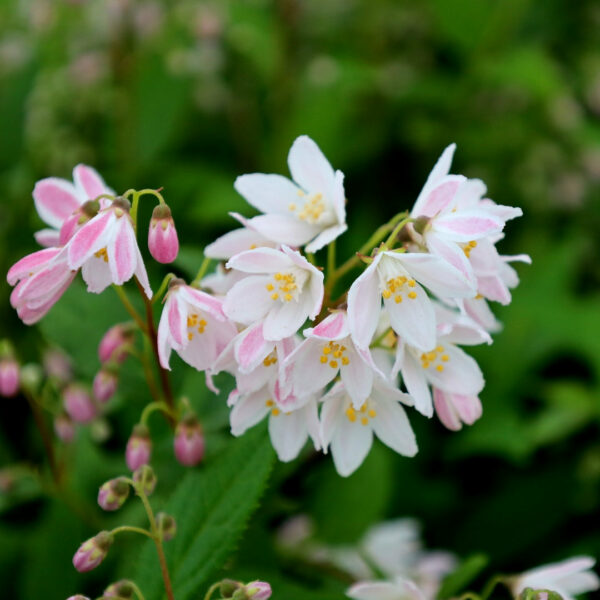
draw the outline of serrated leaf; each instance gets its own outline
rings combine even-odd
[[[456,570],[445,578],[438,593],[438,600],[443,600],[457,595],[479,575],[487,565],[489,561],[488,556],[481,554],[475,554],[464,560]]]
[[[274,461],[274,454],[264,427],[260,427],[237,440],[233,440],[226,452],[205,469],[190,471],[179,485],[163,510],[175,518],[178,526],[178,533],[173,541],[164,545],[176,599],[181,600],[197,598],[226,559],[240,536],[264,489]],[[158,600],[164,597],[164,588],[153,543],[148,542],[142,552],[136,580],[144,590],[146,600]]]

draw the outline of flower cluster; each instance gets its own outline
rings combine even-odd
[[[527,255],[503,256],[496,249],[507,221],[522,214],[520,210],[488,200],[483,182],[449,173],[455,145],[446,148],[430,174],[411,211],[401,212],[380,228],[357,253],[340,266],[335,263],[335,239],[347,230],[344,175],[333,168],[312,139],[302,135],[293,144],[287,159],[292,179],[275,174],[251,174],[238,177],[234,187],[260,214],[251,218],[232,214],[242,226],[224,235],[205,248],[205,263],[193,283],[171,276],[157,333],[149,330],[161,367],[168,371],[172,350],[193,368],[206,373],[207,385],[216,392],[212,377],[222,371],[232,374],[236,384],[228,399],[232,434],[239,435],[267,417],[271,440],[281,461],[294,460],[310,437],[316,450],[330,451],[339,474],[346,476],[355,471],[369,452],[374,435],[401,455],[414,456],[418,447],[404,407],[413,407],[428,418],[436,412],[443,425],[454,431],[480,418],[484,378],[476,362],[459,346],[488,343],[499,326],[487,302],[509,303],[518,278],[510,262],[530,260]],[[160,199],[150,223],[148,241],[151,255],[159,262],[173,261],[179,246],[171,212],[157,190],[129,191],[118,197],[92,168],[80,165],[74,169],[74,183],[54,178],[44,179],[35,186],[34,199],[40,216],[51,226],[35,236],[45,248],[17,262],[8,273],[8,282],[15,285],[11,301],[25,323],[34,323],[52,307],[80,270],[90,292],[99,293],[112,283],[118,287],[134,276],[146,297],[154,299],[137,242],[137,201],[145,193]],[[94,393],[101,402],[111,397],[117,386],[116,367],[122,359],[109,349],[122,343],[114,331],[103,340],[100,356],[103,365],[94,382]],[[203,449],[187,442],[195,437],[188,433],[175,451],[183,464],[195,464]],[[327,246],[326,267],[313,254]],[[213,274],[205,273],[210,260],[222,261]],[[72,412],[82,403],[73,391]],[[360,267],[365,269],[352,281],[347,278]]]

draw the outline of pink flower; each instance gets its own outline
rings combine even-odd
[[[343,477],[349,476],[362,464],[371,447],[374,434],[386,445],[403,456],[414,456],[417,452],[417,446],[414,434],[401,403],[413,405],[412,399],[382,378],[376,378],[369,398],[364,402],[359,410],[355,409],[351,397],[343,384],[338,382],[322,399],[323,405],[321,413],[321,438],[325,449],[330,446],[336,470]]]
[[[419,588],[413,581],[401,577],[397,577],[392,581],[371,581],[359,582],[350,587],[346,592],[347,596],[355,600],[430,600]]]
[[[105,194],[113,195],[114,191],[107,187],[102,178],[93,168],[80,164],[75,167],[73,171],[74,184],[66,180],[54,177],[43,179],[36,183],[33,193],[34,202],[40,218],[50,226],[50,228],[39,231],[34,235],[40,245],[50,247],[64,245],[69,237],[68,231],[73,233],[79,217],[79,209],[87,201],[93,200],[99,196]],[[68,220],[72,222],[65,227],[65,232],[60,232]],[[74,214],[77,214],[77,219],[70,219]]]
[[[75,277],[76,271],[71,270],[68,265],[66,248],[47,248],[29,255],[20,260],[11,267],[7,275],[7,280],[10,285],[16,286],[11,295],[10,300],[11,304],[23,322],[28,325],[32,324],[40,320],[61,297]]]
[[[55,416],[54,423],[54,430],[56,435],[62,442],[66,443],[70,443],[73,441],[75,433],[75,427],[73,422],[71,418],[65,413]]]
[[[82,544],[73,557],[73,566],[80,572],[87,572],[97,567],[105,558],[113,542],[113,537],[108,531],[102,531]]]
[[[74,270],[81,268],[83,278],[88,285],[88,292],[99,293],[112,284],[121,285],[135,275],[148,297],[152,295],[145,267],[137,242],[132,220],[129,214],[129,202],[118,198],[81,227],[67,245],[69,267]]]
[[[67,355],[57,348],[52,348],[44,352],[43,363],[44,369],[48,377],[53,378],[61,383],[66,383],[72,379],[72,370],[70,361]]]
[[[100,342],[98,348],[98,355],[100,362],[105,363],[109,361],[114,361],[121,364],[127,357],[127,351],[131,344],[133,339],[133,330],[125,324],[117,324],[112,327],[105,333]]]
[[[162,367],[170,370],[169,363],[171,351],[175,350],[184,361],[200,371],[210,368],[227,345],[237,335],[237,329],[227,318],[223,311],[222,301],[206,293],[185,284],[182,280],[172,279],[158,328],[158,347]]]
[[[463,424],[471,425],[482,416],[482,405],[477,395],[470,395],[452,394],[435,387],[433,389],[433,400],[436,413],[441,422],[450,430],[457,431],[461,429]]]
[[[177,461],[186,466],[194,466],[202,460],[204,453],[204,438],[201,427],[195,417],[184,419],[177,425],[174,439],[174,450]]]
[[[279,340],[295,334],[307,318],[314,319],[320,311],[323,298],[323,273],[311,264],[297,252],[284,245],[281,250],[261,248],[240,253],[229,260],[226,266],[250,275],[233,286],[227,294],[223,307],[226,315],[234,321],[246,324],[251,324],[264,319],[263,335],[266,340]]]
[[[323,388],[339,374],[344,385],[353,400],[354,407],[358,409],[371,393],[375,372],[381,374],[375,365],[368,349],[362,350],[356,346],[351,338],[345,311],[336,311],[319,323],[316,327],[304,330],[304,334],[307,338],[286,360],[286,364],[291,364],[293,373],[292,384],[297,394],[311,394]]]
[[[63,396],[64,408],[74,422],[81,423],[86,423],[91,421],[97,416],[98,412],[94,403],[88,392],[82,387],[76,384],[70,384],[64,389]]]
[[[268,600],[272,594],[272,590],[270,584],[266,582],[260,581],[253,581],[244,585],[245,591],[248,597],[254,600]]]
[[[173,262],[177,256],[179,249],[179,245],[178,238],[170,208],[165,204],[160,204],[154,208],[149,227],[148,240],[148,245],[150,252],[154,259],[161,263],[165,264]]]
[[[248,222],[254,230],[273,242],[296,247],[307,244],[306,252],[315,252],[329,243],[346,231],[345,196],[343,184],[344,175],[339,170],[335,172],[314,141],[306,136],[299,136],[292,145],[288,158],[288,165],[294,181],[279,175],[267,175],[259,173],[239,176],[236,180],[235,188],[250,204],[265,214],[252,219]]]
[[[9,397],[15,396],[19,388],[19,366],[16,360],[10,357],[0,358],[0,396]]]
[[[596,561],[592,557],[582,556],[569,559],[556,563],[539,567],[526,572],[514,579],[510,588],[515,598],[526,588],[549,590],[556,592],[561,595],[564,600],[574,600],[574,596],[599,589],[600,585],[600,579],[592,570]]]
[[[98,494],[98,504],[103,510],[110,511],[118,510],[125,502],[129,496],[130,488],[125,477],[121,477],[105,482],[100,488]]]
[[[125,456],[127,465],[131,471],[135,471],[143,465],[148,464],[151,455],[152,447],[152,443],[150,437],[148,428],[143,425],[136,425],[127,443]]]
[[[474,290],[460,272],[438,257],[420,253],[404,253],[386,251],[379,252],[367,269],[353,282],[348,294],[348,323],[355,343],[361,348],[368,348],[378,325],[382,303],[389,316],[392,329],[408,343],[423,350],[427,350],[435,345],[436,329],[436,322],[433,304],[421,284],[441,298],[467,297],[476,295]]]
[[[115,394],[118,384],[118,379],[116,374],[110,370],[102,367],[96,374],[93,381],[93,388],[94,396],[99,402],[104,403],[108,401]]]

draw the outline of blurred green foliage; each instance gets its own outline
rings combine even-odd
[[[338,245],[339,256],[351,254],[378,224],[412,203],[440,151],[453,140],[459,144],[453,171],[484,179],[493,200],[522,207],[525,217],[507,227],[506,253],[528,252],[534,266],[520,268],[522,282],[510,307],[494,308],[506,327],[491,346],[474,351],[486,377],[483,418],[466,432],[454,433],[412,414],[421,452],[415,459],[404,459],[377,445],[358,473],[346,480],[337,477],[329,459],[307,455],[290,465],[276,465],[267,490],[242,539],[212,530],[224,555],[236,542],[239,547],[225,567],[226,575],[270,580],[281,599],[340,598],[344,585],[327,575],[290,564],[275,552],[272,530],[288,516],[301,512],[314,516],[319,537],[329,543],[352,543],[372,522],[405,514],[421,518],[429,547],[448,548],[465,557],[479,553],[488,557],[487,573],[517,571],[580,552],[600,556],[600,530],[593,517],[600,505],[600,193],[600,6],[593,0],[484,0],[213,0],[4,0],[0,5],[0,269],[5,273],[13,262],[36,247],[31,234],[42,226],[30,200],[34,181],[50,175],[68,177],[78,161],[96,166],[115,190],[161,186],[175,216],[183,248],[175,269],[191,277],[200,264],[202,246],[234,225],[226,212],[252,213],[232,187],[236,174],[257,171],[286,173],[285,155],[293,139],[304,132],[314,138],[334,165],[346,173],[349,229]],[[93,503],[99,484],[125,470],[121,451],[146,399],[141,376],[131,359],[107,419],[110,435],[99,444],[90,432],[81,432],[75,445],[60,451],[70,470],[64,498],[48,498],[34,479],[23,479],[0,502],[0,577],[6,598],[61,600],[76,590],[96,594],[118,576],[133,576],[139,559],[140,540],[123,537],[98,571],[82,577],[69,566],[77,544],[97,530],[128,521],[143,523],[143,514],[132,502],[118,515],[104,515]],[[90,380],[97,368],[96,345],[108,326],[127,317],[110,290],[100,297],[88,295],[78,283],[36,329],[23,327],[9,306],[9,286],[0,287],[1,336],[13,339],[23,361],[36,361],[47,342],[58,344],[72,355],[77,376]],[[188,481],[215,476],[211,468],[236,446],[227,433],[227,409],[205,389],[203,377],[177,362],[173,377],[177,391],[188,396],[201,415],[207,435],[207,465],[191,476],[172,461],[169,428],[152,420],[159,485],[154,503],[160,508],[182,479],[172,505],[187,505],[178,527],[202,528],[204,503]],[[44,456],[23,398],[1,402],[0,455],[3,464],[41,464]],[[152,266],[150,274],[156,288],[163,272]],[[240,534],[248,515],[241,511],[235,532]],[[252,491],[250,511],[261,492]],[[142,223],[152,207],[142,206]]]

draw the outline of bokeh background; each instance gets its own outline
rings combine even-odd
[[[36,247],[31,234],[41,226],[30,195],[36,180],[51,175],[69,178],[75,163],[93,164],[115,190],[162,186],[177,223],[182,250],[174,270],[191,277],[200,264],[202,246],[235,225],[226,212],[253,213],[231,186],[237,174],[257,171],[287,173],[286,154],[296,135],[310,134],[333,164],[346,174],[349,232],[338,241],[338,256],[349,256],[379,224],[412,203],[441,150],[452,141],[458,144],[453,171],[484,179],[494,201],[522,207],[525,216],[508,224],[504,253],[530,253],[533,266],[518,265],[522,282],[509,307],[493,307],[505,326],[493,345],[473,351],[487,378],[483,419],[465,431],[450,433],[438,423],[411,415],[421,449],[415,460],[402,459],[377,443],[361,470],[345,481],[336,475],[330,460],[305,456],[290,465],[277,465],[260,504],[225,571],[273,580],[281,598],[341,598],[345,583],[326,573],[310,571],[277,554],[273,530],[289,516],[303,512],[314,518],[318,539],[335,544],[353,543],[373,522],[406,515],[420,518],[428,547],[488,556],[485,574],[517,571],[579,553],[600,554],[600,247],[600,5],[593,0],[424,0],[163,0],[3,0],[0,5],[0,272]],[[134,506],[111,520],[93,505],[98,484],[123,472],[122,448],[146,398],[133,365],[101,428],[81,432],[73,447],[62,450],[71,469],[70,502],[49,496],[33,478],[7,485],[0,496],[0,575],[4,598],[61,600],[76,590],[98,595],[102,586],[119,575],[129,576],[141,543],[125,540],[98,572],[84,577],[71,568],[70,557],[81,540],[107,524],[142,519]],[[38,327],[23,327],[8,304],[9,286],[0,283],[0,337],[12,338],[23,361],[36,361],[51,342],[73,354],[76,376],[89,381],[98,367],[95,347],[107,326],[126,317],[110,290],[99,298],[86,295],[78,284]],[[3,466],[43,464],[43,452],[24,399],[19,397],[0,402],[0,459]],[[179,367],[175,379],[201,413],[207,429],[208,461],[230,442],[221,403],[208,395],[202,379]],[[167,497],[184,471],[169,456],[169,429],[156,422],[156,466],[160,479],[157,503]],[[153,266],[151,276],[156,288],[163,272]]]

